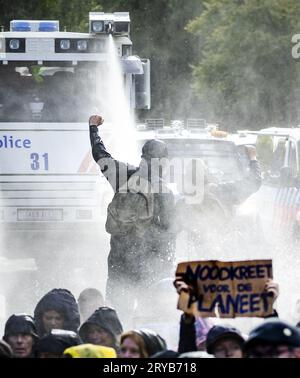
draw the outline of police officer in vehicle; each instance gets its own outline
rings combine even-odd
[[[106,149],[103,142],[98,134],[98,126],[102,125],[104,121],[100,115],[93,115],[89,120],[91,145],[93,157],[100,167],[102,173],[107,179],[113,188],[115,195],[108,209],[108,215],[105,229],[111,234],[111,247],[108,259],[108,275],[106,293],[107,300],[116,308],[120,315],[128,318],[133,310],[135,300],[146,296],[147,290],[152,283],[173,273],[175,248],[175,233],[172,227],[175,209],[174,196],[167,188],[163,179],[168,151],[164,142],[156,140],[147,141],[142,149],[142,157],[139,167],[134,167],[116,160],[112,157]]]

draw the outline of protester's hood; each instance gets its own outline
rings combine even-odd
[[[15,314],[11,316],[10,316],[5,325],[4,337],[3,338],[6,342],[8,338],[8,336],[16,334],[29,334],[33,336],[34,338],[38,338],[37,332],[34,320],[32,317],[26,314]]]
[[[68,348],[82,344],[80,337],[74,332],[65,330],[53,329],[50,334],[47,335],[40,339],[37,344],[35,349],[37,354],[46,353],[63,354],[64,350]]]
[[[112,348],[101,346],[90,344],[84,344],[77,346],[68,348],[64,351],[64,355],[67,357],[76,358],[117,358],[116,353],[114,349]]]
[[[207,353],[212,354],[213,354],[213,350],[216,343],[217,342],[223,339],[228,338],[236,339],[241,345],[241,348],[245,341],[243,337],[241,332],[237,329],[229,325],[216,325],[211,328],[207,334],[206,339],[206,345]]]
[[[80,324],[80,317],[78,307],[76,300],[70,291],[63,289],[54,289],[46,294],[38,303],[36,307],[34,312],[34,316],[37,328],[38,334],[43,337],[45,333],[44,325],[43,327],[42,317],[45,311],[54,310],[61,314],[64,318],[64,322],[63,329],[77,332],[78,328]]]
[[[159,352],[166,351],[167,347],[165,340],[159,335],[153,331],[152,330],[144,329],[140,329],[138,330],[134,330],[135,333],[142,337],[143,341],[144,341],[146,350],[149,356],[150,357]]]
[[[115,342],[119,334],[120,336],[123,330],[121,323],[115,310],[111,308],[107,307],[100,307],[89,317],[87,321],[83,323],[79,330],[79,334],[83,341],[86,341],[86,333],[89,325],[95,325],[101,328],[110,333],[113,337]]]

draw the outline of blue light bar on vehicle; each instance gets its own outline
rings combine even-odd
[[[24,32],[31,31],[31,26],[29,22],[27,21],[12,21],[11,24],[11,31],[14,32]]]
[[[59,31],[59,21],[41,21],[39,24],[39,31],[42,32],[55,32]]]
[[[42,20],[44,21],[38,20],[14,20],[10,22],[10,31],[15,32],[55,32],[59,31],[59,21],[53,20]]]

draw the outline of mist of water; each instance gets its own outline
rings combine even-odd
[[[101,213],[100,222],[95,229],[82,226],[82,230],[69,228],[65,231],[56,231],[49,229],[4,232],[0,223],[0,243],[1,253],[5,250],[5,254],[11,261],[12,265],[16,267],[16,261],[12,260],[16,256],[22,255],[23,261],[19,260],[19,266],[13,274],[8,275],[0,271],[1,277],[1,293],[6,299],[7,306],[1,306],[6,318],[13,312],[25,312],[32,314],[37,301],[50,290],[56,287],[62,287],[68,289],[77,297],[81,291],[87,287],[94,287],[105,293],[107,269],[107,258],[109,251],[109,236],[105,231],[106,210],[113,193],[105,179],[101,180],[101,172],[96,168],[98,175],[88,179],[95,181],[97,190],[94,194],[101,205],[93,210]],[[136,157],[136,144],[132,135],[134,131],[134,115],[129,103],[128,94],[124,85],[124,75],[113,37],[109,36],[107,47],[107,63],[99,65],[96,74],[97,85],[99,89],[96,99],[91,97],[88,86],[81,91],[87,95],[82,97],[81,109],[87,112],[92,104],[96,104],[95,109],[89,109],[90,115],[96,112],[104,117],[105,123],[99,131],[109,152],[117,159],[132,162]],[[65,112],[70,104],[62,104],[53,117],[61,116],[65,120]],[[76,151],[78,142],[70,140],[72,151]],[[55,197],[60,197],[58,192],[52,195],[52,206],[55,205]],[[37,267],[27,265],[28,261],[37,263]],[[69,86],[65,84],[63,90],[70,93]],[[57,200],[56,206],[61,207],[63,202]],[[88,141],[88,126],[85,140]],[[87,115],[83,117],[88,121]],[[14,235],[17,235],[16,242]],[[82,118],[77,121],[82,122]]]
[[[104,68],[99,69],[99,82],[101,79],[101,84],[99,88],[98,96],[100,100],[99,111],[103,116],[105,120],[104,126],[109,128],[107,143],[109,148],[111,148],[115,157],[120,160],[136,164],[138,163],[137,158],[138,155],[137,146],[134,136],[135,124],[135,117],[130,105],[130,90],[125,83],[117,47],[111,34],[109,36],[107,46],[107,63]]]

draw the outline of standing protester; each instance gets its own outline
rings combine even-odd
[[[106,150],[102,140],[99,136],[97,127],[104,122],[101,116],[91,116],[89,121],[90,129],[90,138],[94,160],[99,164],[102,173],[107,179],[113,188],[115,195],[108,209],[106,228],[107,232],[111,234],[111,247],[108,260],[107,298],[114,307],[128,319],[133,310],[135,299],[139,296],[143,298],[153,282],[171,275],[174,267],[175,241],[175,235],[171,227],[174,216],[175,207],[173,194],[166,187],[163,180],[165,164],[168,153],[166,145],[162,141],[154,140],[147,141],[142,149],[142,159],[139,167],[130,166],[114,159]]]
[[[80,317],[78,307],[76,300],[71,292],[65,289],[53,289],[44,296],[38,303],[34,312],[34,316],[39,337],[46,335],[53,329],[62,329],[77,332],[80,325]]]
[[[34,321],[32,317],[26,314],[14,314],[6,321],[3,340],[7,342],[11,348],[15,358],[34,358],[34,347],[38,339],[38,337]]]

